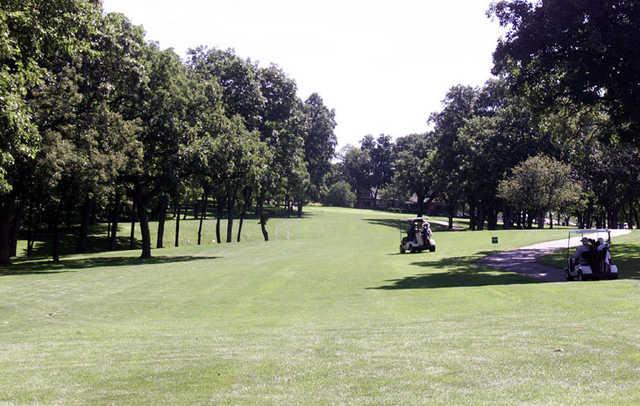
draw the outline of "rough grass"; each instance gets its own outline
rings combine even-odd
[[[635,279],[590,283],[536,284],[519,276],[480,268],[473,262],[485,253],[563,237],[566,231],[439,232],[437,253],[398,255],[399,233],[393,220],[406,216],[359,210],[310,208],[305,219],[273,219],[270,224],[274,241],[260,242],[258,224],[248,223],[246,243],[188,246],[153,251],[156,259],[140,262],[137,250],[67,257],[57,266],[41,261],[22,262],[0,273],[0,400],[18,403],[71,404],[366,403],[417,404],[484,403],[631,404],[640,402],[640,289]],[[635,233],[628,238],[629,250],[637,254],[640,239]],[[632,265],[622,266],[623,278],[631,275]],[[500,237],[500,245],[491,245],[492,234]]]

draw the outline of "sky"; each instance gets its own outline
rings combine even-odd
[[[485,16],[492,0],[315,0],[171,0],[103,0],[105,12],[123,12],[133,23],[144,26],[148,39],[158,42],[162,48],[172,48],[183,57],[188,49],[201,45],[223,49],[234,48],[239,56],[257,61],[262,65],[277,64],[298,84],[298,96],[305,99],[313,92],[320,94],[326,106],[335,109],[339,147],[357,143],[365,135],[390,134],[393,138],[428,130],[428,114],[440,110],[442,100],[450,87],[457,84],[480,85],[491,76],[492,54],[500,34],[498,23]]]

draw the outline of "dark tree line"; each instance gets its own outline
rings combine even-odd
[[[295,205],[300,216],[303,203],[326,190],[325,180],[336,145],[334,114],[316,93],[303,102],[297,95],[297,84],[275,65],[263,67],[228,50],[194,48],[184,62],[174,52],[145,41],[142,28],[132,25],[122,14],[103,14],[99,2],[78,0],[5,0],[0,6],[0,155],[0,264],[7,264],[16,253],[18,232],[27,232],[29,255],[32,251],[36,231],[50,236],[53,260],[59,260],[61,230],[76,229],[78,253],[88,250],[89,225],[98,221],[107,222],[111,249],[117,248],[118,224],[130,220],[132,248],[135,226],[140,227],[143,259],[150,257],[153,244],[148,222],[158,220],[155,247],[162,247],[166,217],[176,218],[176,247],[179,240],[180,220],[187,206],[200,221],[199,244],[201,240],[202,222],[209,212],[216,213],[216,241],[240,241],[244,220],[250,211],[259,216],[264,238],[268,241],[268,207],[283,204],[290,216]],[[219,225],[224,216],[228,222],[224,237]]]

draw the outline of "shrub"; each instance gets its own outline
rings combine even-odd
[[[332,185],[329,189],[324,199],[324,203],[331,206],[350,207],[354,206],[356,199],[356,195],[351,191],[351,187],[347,182],[343,181],[339,181]]]

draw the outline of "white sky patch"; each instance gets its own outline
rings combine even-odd
[[[385,133],[396,137],[427,130],[427,115],[440,109],[440,103],[449,87],[458,84],[480,85],[491,76],[492,54],[501,31],[497,23],[485,16],[491,0],[455,0],[443,1],[427,0],[365,1],[329,0],[312,2],[301,0],[183,0],[179,2],[164,0],[104,0],[104,10],[125,13],[135,24],[144,25],[149,40],[157,41],[164,48],[172,47],[182,56],[188,48],[204,45],[223,49],[234,48],[239,56],[259,61],[261,65],[278,64],[297,82],[299,96],[305,99],[313,92],[319,93],[327,106],[336,110],[338,146],[357,143],[364,135]]]

